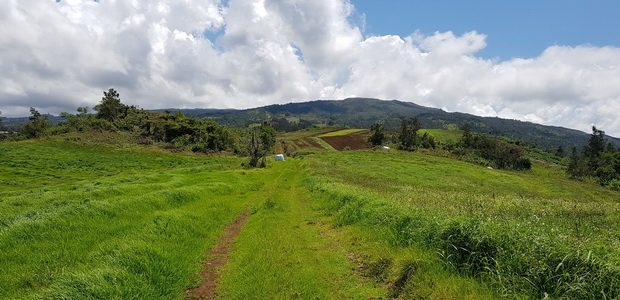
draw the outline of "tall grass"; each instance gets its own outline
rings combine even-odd
[[[179,298],[187,287],[197,282],[203,256],[216,240],[222,230],[245,206],[264,183],[255,172],[238,170],[240,160],[235,158],[190,156],[111,146],[42,141],[0,144],[5,159],[0,161],[0,280],[0,299],[164,299]]]
[[[445,166],[428,165],[425,157],[411,157],[418,164],[413,165],[399,154],[390,155],[367,153],[324,155],[314,157],[315,176],[306,182],[321,207],[332,216],[336,226],[359,224],[383,231],[385,240],[396,247],[421,247],[432,249],[448,268],[465,276],[473,277],[494,287],[500,294],[516,296],[523,295],[533,298],[587,298],[614,299],[620,296],[620,271],[615,259],[617,252],[613,247],[616,234],[607,230],[618,227],[617,202],[612,194],[597,198],[592,192],[598,193],[595,186],[588,196],[593,198],[589,201],[579,200],[581,186],[571,186],[567,196],[546,192],[545,181],[556,180],[563,185],[561,178],[542,178],[535,174],[515,175],[504,173],[508,182],[497,182],[497,178],[490,178],[484,186],[471,189],[463,182],[461,188],[465,193],[458,191],[459,183],[453,185],[445,181],[435,183],[424,180],[409,181],[404,173],[417,179],[421,170],[428,176],[453,177],[455,173],[469,172],[476,176],[476,166],[456,162],[454,168],[449,168],[449,162],[439,158],[427,158]],[[519,196],[522,187],[530,185],[530,177],[538,181],[542,189],[528,192],[527,196]],[[557,224],[570,224],[569,228],[557,228]],[[381,171],[393,167],[391,175]],[[496,192],[487,194],[479,192],[489,189]],[[434,195],[433,185],[437,186],[438,195]],[[518,209],[509,209],[515,201]],[[596,236],[609,231],[609,236]],[[507,190],[501,185],[511,184]],[[519,209],[530,206],[525,212]],[[441,186],[449,188],[442,191]]]

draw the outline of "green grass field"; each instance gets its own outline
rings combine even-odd
[[[379,240],[396,249],[426,250],[435,251],[434,259],[421,258],[423,266],[437,258],[453,272],[477,279],[501,294],[543,297],[548,294],[554,297],[580,298],[617,296],[620,282],[620,194],[593,184],[580,183],[568,180],[561,169],[535,165],[531,172],[500,171],[446,158],[413,153],[359,152],[326,153],[314,157],[310,165],[313,175],[309,185],[319,199],[323,198],[323,208],[334,216],[336,225],[351,226],[361,231],[374,230]],[[386,255],[383,259],[396,260],[398,256]],[[449,296],[437,295],[440,299]]]
[[[243,158],[169,153],[158,149],[120,144],[73,142],[61,139],[0,143],[0,270],[0,299],[186,299],[186,290],[199,284],[202,263],[227,225],[245,210],[250,214],[218,279],[217,294],[220,299],[353,299],[386,298],[470,299],[515,298],[612,298],[620,296],[620,194],[593,184],[568,180],[560,168],[537,164],[528,172],[492,170],[457,160],[418,153],[370,151],[324,151],[283,162],[271,162],[269,169],[241,169]]]
[[[420,129],[418,132],[419,135],[424,135],[422,134],[427,133],[432,136],[440,142],[443,143],[450,143],[454,144],[460,141],[462,134],[461,132],[457,130],[435,129]]]
[[[317,136],[320,137],[328,137],[343,136],[363,132],[368,130],[366,129],[341,129],[343,130],[339,130],[328,132]]]

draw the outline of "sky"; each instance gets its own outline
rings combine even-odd
[[[385,1],[367,0],[354,0],[357,21],[366,20],[365,35],[376,35],[395,34],[406,37],[417,30],[425,34],[437,32],[451,31],[458,35],[471,31],[477,31],[486,35],[487,46],[478,52],[477,56],[486,58],[505,59],[516,57],[524,58],[538,56],[548,47],[556,45],[576,46],[587,44],[597,46],[620,46],[620,19],[617,14],[620,10],[620,0],[597,0],[593,1],[573,0],[524,0],[516,1],[478,0],[461,1],[447,0],[423,1],[389,1],[390,5],[385,5]]]
[[[112,87],[119,91],[123,102],[145,108],[248,108],[270,104],[353,97],[368,97],[409,101],[446,110],[515,119],[588,131],[593,124],[614,136],[620,136],[620,20],[616,15],[620,8],[619,1],[534,0],[522,1],[494,1],[254,0],[154,0],[150,1],[112,0],[87,1],[71,0],[2,0],[0,4],[0,110],[3,116],[24,116],[31,105],[44,113],[74,112],[77,106],[93,106],[101,99],[102,91]]]

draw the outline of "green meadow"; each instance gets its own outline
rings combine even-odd
[[[560,167],[536,162],[530,172],[494,170],[430,153],[319,150],[282,162],[271,161],[267,169],[242,169],[245,159],[226,155],[204,155],[168,152],[155,147],[103,142],[83,142],[77,137],[0,143],[0,299],[190,299],[186,291],[202,282],[199,274],[208,255],[228,225],[244,211],[249,215],[217,280],[217,299],[419,299],[574,298],[614,299],[620,296],[620,193],[590,183],[569,180]]]
[[[427,133],[442,143],[450,143],[455,144],[460,141],[462,135],[461,131],[457,130],[437,129],[421,129],[417,132],[422,135],[422,134]]]
[[[338,130],[325,133],[318,136],[319,137],[327,137],[344,136],[356,133],[367,131],[366,129],[341,129],[343,130]]]

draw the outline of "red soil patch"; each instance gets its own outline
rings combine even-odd
[[[329,144],[335,149],[340,151],[345,150],[352,150],[371,149],[371,144],[367,140],[367,136],[362,134],[349,134],[351,135],[320,137]]]
[[[240,232],[248,217],[248,212],[246,211],[238,216],[225,230],[224,234],[220,238],[216,245],[208,252],[208,258],[203,264],[203,269],[200,274],[203,280],[201,284],[197,287],[187,290],[187,299],[210,299],[214,298],[220,269],[225,265],[228,260],[235,239]]]

